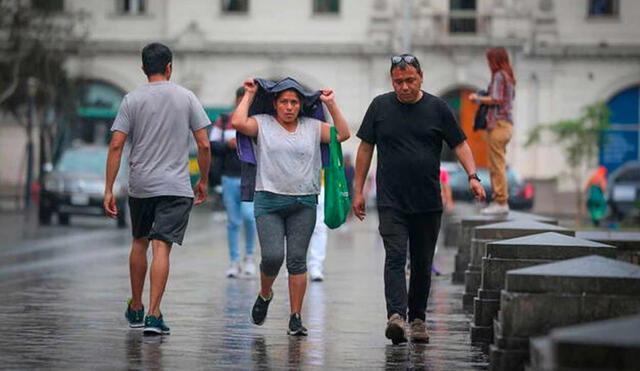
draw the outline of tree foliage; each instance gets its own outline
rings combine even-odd
[[[572,168],[578,168],[582,166],[589,166],[597,156],[603,132],[608,129],[610,112],[604,103],[599,102],[588,106],[583,110],[583,114],[578,119],[565,120],[550,124],[546,124],[540,125],[532,129],[529,133],[528,139],[525,146],[529,146],[540,142],[544,131],[553,134],[554,142],[561,145],[568,165]]]
[[[575,119],[563,120],[555,123],[538,125],[528,133],[528,139],[525,145],[527,147],[544,141],[542,133],[549,133],[552,137],[552,143],[561,146],[566,161],[570,168],[569,172],[575,184],[577,197],[577,223],[581,222],[583,211],[583,200],[582,189],[585,172],[594,165],[603,138],[603,134],[609,127],[610,112],[605,104],[600,101],[585,107],[581,116]]]
[[[27,80],[34,77],[38,83],[36,101],[40,110],[51,108],[71,112],[73,104],[72,86],[64,68],[64,63],[69,56],[78,52],[86,37],[85,14],[67,11],[51,11],[46,2],[40,1],[10,0],[0,0],[0,109],[12,114],[18,122],[22,122],[22,112],[28,99]],[[39,6],[33,4],[45,4]]]

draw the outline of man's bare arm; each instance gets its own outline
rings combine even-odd
[[[115,198],[113,194],[113,186],[119,170],[123,150],[126,142],[127,134],[119,131],[114,131],[113,134],[112,139],[109,145],[106,170],[106,178],[103,202],[103,207],[107,216],[111,218],[116,218],[118,214]]]
[[[354,213],[360,220],[364,220],[366,213],[366,201],[365,201],[362,193],[371,162],[375,145],[361,140],[357,153],[354,180],[354,197],[352,201],[352,208]]]
[[[199,205],[206,201],[208,194],[208,176],[211,160],[210,144],[209,141],[206,128],[198,129],[193,133],[198,149],[197,158],[200,174],[200,178],[194,189],[195,197],[194,205]]]
[[[464,168],[468,175],[475,174],[477,170],[471,149],[466,141],[455,147],[455,152],[457,156],[459,161]],[[477,200],[483,201],[485,199],[486,195],[485,191],[481,184],[478,180],[474,179],[470,179],[469,183],[469,187],[471,192]]]

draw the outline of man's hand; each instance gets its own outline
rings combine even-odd
[[[207,182],[201,179],[196,185],[194,188],[195,199],[194,204],[196,206],[201,204],[205,202],[207,198],[208,194],[208,186]]]
[[[334,94],[333,90],[329,89],[322,89],[321,92],[322,93],[319,98],[323,103],[328,104],[333,103],[335,98],[335,94]]]
[[[484,188],[481,183],[477,180],[475,179],[471,179],[469,183],[469,188],[471,192],[474,196],[476,200],[483,201],[484,201],[486,197],[486,193]]]
[[[227,146],[232,149],[235,149],[237,146],[237,142],[235,136],[227,141]]]
[[[477,103],[477,102],[479,98],[477,94],[476,93],[472,93],[468,95],[468,99],[475,103]]]
[[[451,214],[451,213],[453,210],[453,206],[450,202],[446,202],[444,206],[444,210],[446,214]]]
[[[256,93],[258,89],[258,85],[255,82],[253,78],[247,78],[243,84],[244,90],[245,88],[245,93],[254,94]]]
[[[366,204],[364,199],[361,193],[356,192],[354,195],[352,203],[352,209],[354,214],[358,219],[362,221],[365,219],[366,213]]]
[[[118,212],[116,204],[116,200],[112,192],[105,192],[103,200],[103,207],[106,215],[110,218],[117,218]]]

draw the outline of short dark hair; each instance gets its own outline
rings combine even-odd
[[[168,64],[172,62],[172,52],[167,46],[160,43],[152,43],[145,46],[142,51],[142,58],[143,70],[146,75],[149,76],[157,74],[165,74]]]
[[[243,97],[245,93],[245,90],[243,86],[239,86],[241,87],[237,88],[235,94],[237,99],[238,98]]]
[[[413,66],[416,70],[418,74],[421,74],[422,72],[421,68],[420,63],[417,57],[411,54],[406,54],[406,53],[398,56],[402,58],[400,62],[396,63],[392,63],[391,67],[390,68],[390,74],[395,68],[399,68],[403,70],[407,68],[409,66]],[[406,62],[404,58],[405,57],[412,57],[412,62],[410,63]]]

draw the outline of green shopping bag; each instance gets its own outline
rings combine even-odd
[[[345,221],[351,205],[344,167],[342,150],[340,144],[337,140],[337,135],[335,127],[330,127],[330,145],[329,143],[330,154],[329,164],[325,169],[325,191],[324,214],[324,222],[330,229],[334,229],[342,225]]]

